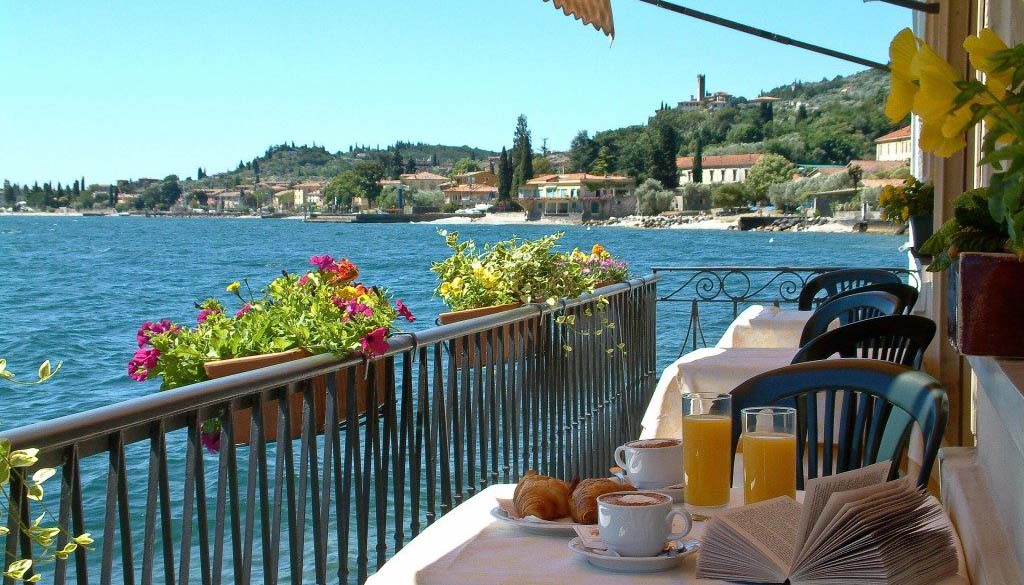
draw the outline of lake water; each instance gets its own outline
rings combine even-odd
[[[0,217],[0,355],[8,359],[9,368],[28,377],[42,359],[64,360],[63,371],[50,383],[39,388],[10,390],[0,420],[0,429],[90,409],[158,390],[157,382],[137,383],[126,378],[126,364],[135,348],[135,331],[143,321],[165,318],[194,323],[194,302],[209,296],[227,297],[224,286],[247,277],[253,285],[265,283],[284,270],[304,271],[310,255],[324,253],[348,258],[359,265],[363,282],[386,286],[421,318],[412,327],[428,327],[444,306],[431,294],[436,282],[429,262],[445,258],[447,249],[433,224],[312,224],[283,220],[182,219],[110,217]],[[598,241],[630,263],[634,274],[647,274],[653,265],[904,266],[906,257],[897,251],[903,238],[883,235],[653,230],[610,227],[496,226],[459,225],[446,227],[483,243],[517,235],[530,238],[564,230],[563,248],[588,248]],[[671,313],[661,312],[659,363],[667,363],[677,352],[686,324],[673,321]]]
[[[443,306],[432,294],[435,282],[429,263],[447,256],[437,225],[393,225],[307,224],[297,221],[139,218],[0,217],[0,356],[7,357],[9,368],[29,379],[42,359],[64,360],[63,370],[48,384],[31,388],[1,388],[0,430],[106,405],[159,390],[158,382],[136,383],[126,377],[126,363],[136,348],[135,333],[142,321],[166,318],[193,324],[195,316],[194,302],[209,296],[228,297],[223,288],[232,281],[247,278],[256,287],[284,271],[306,271],[310,255],[326,253],[350,259],[360,266],[363,282],[385,286],[407,303],[419,318],[412,328],[429,327]],[[779,266],[904,266],[905,258],[898,250],[902,237],[850,234],[773,233],[536,226],[486,226],[460,225],[447,227],[479,242],[496,241],[514,235],[530,238],[564,230],[563,247],[587,249],[597,241],[629,262],[635,275],[646,275],[652,266],[748,265]],[[665,365],[676,356],[688,322],[677,312],[659,307],[659,363]],[[100,456],[82,463],[85,510],[102,510],[106,491],[104,459]],[[141,479],[130,484],[132,502],[144,502],[146,454],[143,444],[128,449],[130,476]],[[708,342],[713,344],[732,312],[723,306],[717,315],[704,316]],[[167,438],[172,466],[181,466],[183,435]],[[180,509],[181,479],[171,474],[172,510]],[[92,517],[86,527],[97,537],[103,530]],[[53,479],[49,494],[59,492]]]

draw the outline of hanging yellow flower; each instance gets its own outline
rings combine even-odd
[[[941,119],[933,122],[922,120],[919,144],[921,149],[935,154],[942,157],[949,157],[966,147],[966,141],[963,133],[948,137],[944,135],[942,130],[945,120]]]
[[[1009,49],[1004,41],[991,29],[985,28],[976,36],[968,36],[963,43],[963,47],[969,55],[971,63],[974,68],[990,76],[996,75],[1004,88],[1010,84],[1012,75],[1006,71],[995,73],[996,63],[991,59],[994,54]]]
[[[918,87],[916,80],[912,75],[911,68],[912,63],[919,50],[918,41],[909,28],[905,28],[898,33],[890,45],[890,66],[891,74],[890,78],[891,88],[885,107],[885,112],[890,121],[897,122],[903,119],[911,110]]]
[[[920,89],[914,96],[913,111],[927,122],[941,124],[952,109],[960,91],[956,84],[961,80],[951,66],[928,46],[924,44],[912,62],[912,71],[919,79]]]

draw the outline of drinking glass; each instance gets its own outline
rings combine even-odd
[[[728,504],[730,496],[732,419],[731,414],[731,396],[727,394],[684,394],[682,414],[683,461],[685,484],[685,502],[693,506],[716,507]]]
[[[748,504],[781,496],[795,497],[796,487],[796,409],[787,407],[759,407],[741,409],[742,429],[741,437],[743,456],[744,478],[744,501]]]

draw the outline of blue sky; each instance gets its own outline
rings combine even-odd
[[[644,122],[661,101],[674,103],[693,94],[696,74],[706,72],[709,88],[747,96],[796,79],[814,80],[857,71],[856,65],[769,42],[681,16],[632,0],[613,0],[617,33],[615,43],[537,0],[444,0],[149,2],[27,2],[0,0],[0,63],[4,88],[0,93],[0,175],[18,182],[71,180],[84,174],[90,183],[137,176],[194,175],[197,165],[216,173],[262,153],[268,145],[288,141],[322,144],[334,152],[353,143],[385,145],[400,140],[463,144],[494,149],[510,144],[517,114],[526,113],[537,148],[545,137],[551,149],[565,149],[578,129],[594,131]],[[679,0],[684,5],[883,62],[891,36],[910,23],[911,11],[876,2],[849,0]]]

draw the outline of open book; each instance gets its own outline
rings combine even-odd
[[[783,583],[788,579],[792,585],[827,583],[831,585],[904,585],[929,584],[956,573],[958,562],[951,528],[941,506],[908,478],[885,482],[890,463],[882,462],[865,468],[807,481],[803,506],[789,497],[781,497],[721,512],[709,522],[697,566],[697,577],[702,578],[764,583]]]

